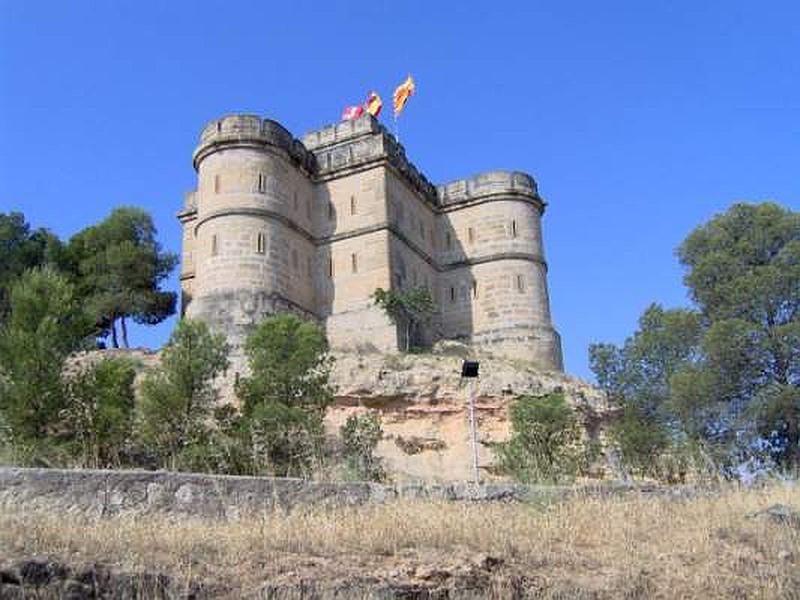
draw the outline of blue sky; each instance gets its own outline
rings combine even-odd
[[[152,212],[165,247],[179,251],[179,227],[174,215],[194,179],[190,157],[203,122],[230,112],[258,113],[280,121],[297,135],[337,120],[343,105],[359,102],[373,88],[388,100],[395,85],[411,72],[417,81],[417,95],[410,100],[401,122],[401,139],[410,158],[437,184],[497,167],[533,173],[548,204],[544,222],[554,320],[562,335],[568,372],[589,378],[587,347],[593,341],[620,342],[634,330],[639,315],[651,300],[674,306],[688,303],[674,249],[692,228],[737,201],[773,200],[797,210],[800,204],[800,5],[795,2],[396,2],[78,1],[0,0],[0,211],[22,210],[34,226],[47,226],[64,238],[105,216],[117,204],[136,204]],[[158,346],[167,338],[172,323],[132,332],[132,344]]]

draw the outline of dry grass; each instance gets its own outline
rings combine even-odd
[[[255,519],[221,522],[131,516],[95,521],[57,515],[18,511],[0,515],[0,557],[48,556],[70,563],[106,562],[128,569],[159,570],[180,578],[234,582],[237,589],[232,595],[244,595],[266,581],[293,581],[301,578],[386,581],[400,579],[418,582],[465,572],[465,565],[476,565],[487,555],[502,559],[501,573],[526,576],[530,585],[547,595],[558,589],[565,597],[720,598],[742,597],[800,598],[800,530],[763,519],[746,519],[747,514],[780,502],[800,511],[800,488],[775,485],[764,489],[732,490],[689,500],[629,496],[603,499],[585,497],[543,506],[491,504],[401,503],[354,508],[301,510],[267,514]]]

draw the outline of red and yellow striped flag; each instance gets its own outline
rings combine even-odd
[[[371,91],[365,104],[366,111],[376,118],[379,115],[383,106],[381,97],[374,91]]]
[[[399,115],[403,109],[409,97],[415,93],[415,84],[413,79],[409,74],[407,78],[403,83],[398,86],[394,92],[393,99],[395,116]]]

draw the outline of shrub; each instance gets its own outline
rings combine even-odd
[[[284,313],[266,319],[253,330],[246,340],[245,349],[251,375],[240,379],[235,389],[242,403],[243,415],[242,429],[247,443],[253,473],[266,472],[281,476],[307,476],[321,455],[324,438],[323,421],[325,410],[332,400],[332,391],[328,382],[332,361],[328,353],[328,344],[323,331],[318,325],[292,314]]]
[[[83,369],[67,382],[68,407],[65,412],[69,429],[76,442],[78,463],[81,467],[100,468],[120,467],[126,445],[130,441],[133,427],[135,370],[132,361],[120,358],[107,358]]]
[[[222,335],[211,333],[206,324],[198,321],[181,320],[162,353],[160,366],[147,374],[142,383],[138,419],[138,429],[141,441],[156,454],[160,465],[170,468],[181,468],[181,455],[192,455],[200,451],[191,447],[206,445],[212,426],[211,420],[213,405],[217,398],[217,391],[213,385],[213,380],[228,368],[228,347]]]
[[[345,458],[350,474],[356,478],[373,481],[383,481],[386,475],[379,458],[375,456],[374,451],[383,436],[380,416],[375,413],[365,413],[358,415],[351,415],[340,429]]]
[[[573,477],[579,473],[584,465],[585,454],[581,442],[581,430],[574,412],[565,401],[563,393],[555,392],[540,397],[528,396],[519,397],[510,407],[511,435],[509,441],[498,446],[499,469],[524,482],[545,481],[553,482]]]

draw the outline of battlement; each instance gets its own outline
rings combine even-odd
[[[476,200],[497,195],[509,195],[526,196],[539,202],[544,208],[544,202],[538,194],[538,187],[533,177],[525,173],[516,171],[503,171],[497,170],[479,174],[470,178],[453,181],[443,185],[437,186],[438,203],[443,206]]]
[[[210,121],[201,131],[200,142],[193,155],[193,164],[196,170],[203,158],[210,153],[227,146],[273,146],[286,152],[294,162],[308,171],[314,171],[313,157],[299,140],[295,139],[290,132],[279,123],[270,119],[263,119],[255,115],[230,115],[222,118]]]
[[[316,158],[316,175],[324,179],[335,176],[342,171],[358,167],[377,161],[386,160],[427,200],[436,206],[437,200],[435,186],[407,159],[404,148],[388,130],[369,113],[357,118],[335,124],[307,133],[303,139],[306,148],[312,151]]]

